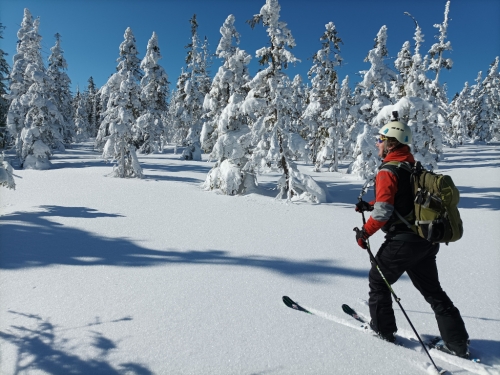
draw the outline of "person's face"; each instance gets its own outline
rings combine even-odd
[[[384,153],[385,143],[387,138],[383,136],[379,135],[376,139],[376,145],[378,149],[378,155],[381,159],[382,158],[384,157]]]

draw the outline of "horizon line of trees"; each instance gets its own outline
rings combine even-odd
[[[291,32],[280,18],[279,0],[267,0],[264,6],[247,22],[253,29],[262,23],[268,35],[268,44],[255,53],[262,68],[252,78],[247,67],[252,57],[239,47],[240,36],[236,29],[234,15],[229,15],[220,30],[221,36],[215,55],[210,53],[208,40],[199,38],[196,14],[190,19],[191,37],[187,46],[186,65],[181,71],[174,90],[170,93],[168,76],[159,61],[161,56],[156,33],[149,40],[144,58],[140,61],[133,31],[127,27],[120,47],[116,71],[101,88],[97,88],[90,76],[86,90],[72,95],[59,33],[45,67],[41,54],[39,22],[25,9],[11,70],[0,49],[0,145],[2,149],[14,147],[22,168],[48,169],[53,151],[61,152],[72,143],[92,139],[103,158],[114,162],[113,176],[142,178],[142,170],[136,153],[161,153],[168,143],[182,148],[181,159],[200,160],[204,151],[215,164],[202,187],[208,190],[216,189],[230,195],[250,192],[258,183],[258,175],[277,170],[282,174],[277,185],[282,197],[323,201],[325,195],[312,178],[298,171],[296,162],[311,164],[314,171],[338,171],[339,162],[350,161],[347,172],[368,180],[375,174],[378,163],[374,142],[379,126],[389,121],[392,111],[398,111],[400,119],[408,123],[413,133],[412,149],[417,159],[433,170],[442,155],[443,143],[453,147],[469,142],[500,140],[500,76],[498,72],[499,57],[494,60],[484,78],[480,71],[474,85],[465,84],[463,90],[448,103],[445,85],[439,85],[440,70],[452,68],[453,63],[445,54],[452,49],[447,37],[450,1],[446,3],[443,23],[434,25],[438,30],[437,41],[423,57],[421,50],[424,36],[418,22],[409,14],[415,23],[414,44],[404,42],[392,69],[387,63],[387,26],[382,26],[375,38],[374,48],[365,57],[371,68],[361,72],[362,78],[351,91],[348,76],[340,80],[336,68],[342,63],[341,50],[342,40],[333,22],[326,24],[305,83],[299,75],[292,78],[286,74],[287,67],[300,61],[290,51],[296,44]],[[210,77],[213,56],[221,60],[221,64],[214,76]]]

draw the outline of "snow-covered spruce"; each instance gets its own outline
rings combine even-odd
[[[201,160],[201,152],[200,135],[202,127],[201,120],[203,113],[203,100],[209,89],[208,70],[208,55],[207,51],[208,45],[206,40],[203,48],[200,52],[200,44],[197,30],[198,26],[195,14],[190,20],[191,26],[191,41],[186,47],[188,50],[186,60],[187,65],[185,70],[183,69],[177,81],[177,91],[171,104],[172,108],[170,112],[170,121],[172,126],[171,133],[171,141],[178,145],[185,146],[183,153],[181,158],[187,160]]]
[[[55,45],[51,48],[51,53],[48,59],[49,62],[47,71],[47,75],[50,81],[50,85],[47,87],[50,100],[55,104],[62,117],[62,127],[60,131],[62,134],[64,144],[69,144],[73,142],[76,135],[75,128],[73,121],[72,98],[70,87],[71,81],[66,72],[67,68],[68,68],[67,63],[63,55],[63,51],[61,47],[61,36],[57,32],[55,36],[56,41]]]
[[[73,100],[74,106],[74,116],[73,120],[75,125],[76,130],[76,134],[75,138],[76,142],[80,142],[85,141],[89,138],[90,126],[88,120],[87,103],[84,95],[77,90],[77,92]]]
[[[352,107],[356,111],[357,123],[349,130],[355,134],[358,134],[352,157],[356,160],[348,167],[348,172],[356,175],[363,179],[370,179],[374,176],[378,163],[378,159],[374,136],[378,130],[373,124],[373,120],[379,111],[385,106],[393,103],[394,99],[393,85],[397,83],[397,76],[395,72],[388,67],[383,59],[388,56],[387,45],[387,28],[384,24],[379,31],[375,40],[375,47],[369,51],[365,61],[370,62],[371,66],[369,70],[361,72],[363,75],[363,81],[356,87],[354,100],[356,104]]]
[[[144,72],[144,76],[141,80],[141,89],[140,98],[142,103],[143,111],[136,121],[137,128],[140,128],[140,137],[138,141],[140,145],[139,151],[146,154],[153,153],[160,153],[162,146],[162,138],[164,138],[164,130],[165,126],[164,121],[166,117],[168,108],[167,104],[168,92],[168,76],[163,68],[158,62],[161,58],[157,34],[154,32],[148,43],[146,54],[141,63],[141,68]]]
[[[470,138],[469,130],[471,126],[471,112],[468,104],[470,92],[470,88],[468,82],[466,82],[464,87],[461,92],[454,97],[449,106],[449,116],[451,124],[449,142],[450,140],[450,146],[454,147],[465,144]]]
[[[7,85],[6,83],[10,74],[10,68],[5,58],[6,54],[0,47],[0,150],[4,149],[8,142],[8,137],[7,133],[6,122],[7,114],[10,103],[7,94]],[[0,39],[3,39],[2,34],[4,26],[0,22]]]
[[[314,170],[319,172],[326,161],[330,159],[329,171],[337,170],[338,160],[338,129],[339,121],[338,100],[339,88],[338,75],[335,68],[341,64],[342,59],[339,54],[342,41],[337,35],[337,31],[332,21],[325,25],[326,30],[320,38],[323,47],[313,55],[313,65],[307,74],[311,81],[311,88],[309,92],[309,103],[304,112],[303,117],[304,122],[308,127],[308,142],[309,156],[314,165]]]
[[[499,57],[497,56],[490,66],[488,73],[483,82],[483,86],[485,91],[487,109],[489,107],[489,112],[487,116],[489,120],[488,127],[489,128],[487,141],[500,141],[500,85],[499,62]]]
[[[445,6],[444,19],[441,24],[435,24],[434,27],[438,29],[440,33],[436,37],[440,42],[433,44],[428,52],[430,57],[429,60],[428,70],[436,73],[434,78],[429,85],[428,95],[424,99],[430,102],[433,106],[437,108],[437,120],[433,122],[435,131],[431,138],[431,142],[429,146],[430,152],[435,155],[436,162],[440,160],[442,152],[442,142],[453,143],[453,141],[449,141],[451,125],[448,118],[449,113],[448,106],[448,101],[446,89],[446,84],[442,85],[439,84],[440,73],[443,68],[448,70],[452,68],[454,62],[449,58],[445,58],[444,53],[452,50],[450,41],[445,42],[447,37],[450,5],[450,1],[448,0]]]
[[[438,83],[440,74],[442,68],[448,69],[452,68],[453,63],[451,59],[446,59],[443,55],[445,51],[451,51],[452,49],[450,41],[445,42],[447,37],[448,27],[448,19],[450,4],[450,0],[448,0],[445,6],[444,19],[442,23],[433,25],[435,28],[439,29],[439,33],[438,37],[439,42],[432,45],[429,51],[430,59],[429,66],[429,70],[435,72],[434,82]]]
[[[413,141],[412,148],[416,159],[429,169],[435,169],[442,153],[442,133],[449,129],[449,124],[443,120],[446,115],[447,109],[447,104],[443,102],[443,91],[437,81],[429,79],[426,74],[428,70],[427,58],[422,58],[420,51],[421,46],[424,41],[424,36],[418,23],[415,20],[416,28],[414,36],[415,44],[414,52],[412,58],[412,64],[404,83],[404,87],[405,97],[411,102],[413,109],[405,114],[400,113],[400,117],[407,122],[412,130],[413,136]]]
[[[293,156],[289,146],[291,137],[289,116],[291,112],[290,103],[287,99],[291,96],[290,91],[289,79],[283,71],[289,64],[293,64],[299,61],[288,49],[295,47],[295,41],[285,22],[279,20],[280,14],[280,6],[277,0],[267,0],[266,3],[250,22],[253,28],[261,21],[268,34],[270,45],[257,50],[257,55],[260,59],[260,64],[268,66],[260,71],[256,75],[248,84],[250,90],[243,104],[243,111],[251,118],[252,142],[254,146],[251,158],[243,170],[249,173],[260,173],[274,170],[283,172],[278,182],[279,196],[286,196],[289,200],[297,198],[311,200],[317,202],[324,202],[326,198],[324,192],[311,177],[298,172],[296,165],[292,160]]]
[[[308,130],[308,126],[306,125],[302,116],[308,104],[309,92],[308,84],[304,82],[301,76],[297,74],[291,83],[291,97],[289,98],[290,102],[290,117],[291,121],[290,126],[290,131],[301,136],[302,139],[307,139]],[[309,159],[308,151],[303,148],[295,150],[297,151],[296,158],[308,161]]]
[[[109,135],[103,150],[103,158],[107,160],[114,160],[116,163],[113,169],[113,175],[116,177],[135,177],[142,178],[142,169],[137,158],[133,141],[132,127],[135,122],[135,117],[131,109],[134,106],[129,102],[133,96],[133,91],[138,89],[133,74],[130,70],[127,74],[127,79],[120,83],[120,92],[114,93],[111,99],[119,104],[108,109],[106,116],[107,121],[110,121],[109,126]]]
[[[63,139],[63,119],[57,107],[50,99],[48,92],[52,81],[46,74],[41,54],[41,37],[39,33],[39,18],[30,23],[31,16],[26,9],[21,33],[22,39],[19,45],[21,52],[19,59],[24,60],[24,64],[19,64],[24,70],[20,71],[16,68],[14,75],[20,75],[15,79],[18,84],[14,89],[13,100],[9,109],[8,118],[9,130],[17,136],[16,142],[18,155],[20,157],[21,165],[24,169],[49,169],[51,165],[49,158],[52,153],[51,149],[64,150]],[[27,23],[32,28],[25,32],[24,27]],[[28,88],[20,97],[19,93]],[[22,124],[19,132],[17,126]]]
[[[204,122],[200,139],[204,152],[210,153],[214,146],[218,136],[217,130],[217,124],[222,111],[227,104],[233,90],[242,91],[241,87],[249,81],[248,70],[244,61],[244,66],[238,66],[238,59],[230,63],[229,60],[237,54],[238,47],[233,44],[233,40],[236,45],[239,45],[239,34],[234,26],[235,18],[233,15],[229,15],[220,29],[221,37],[216,52],[216,56],[223,60],[223,64],[218,70],[214,77],[209,91],[205,96],[203,106],[205,113],[203,117]],[[236,76],[234,72],[243,73],[241,77]],[[236,84],[238,87],[232,87]]]
[[[93,80],[93,77],[91,76],[88,81],[88,85],[83,94],[86,105],[86,111],[88,116],[89,132],[89,136],[96,137],[100,122],[100,108],[101,110],[100,101],[100,95]]]
[[[102,150],[108,139],[111,133],[109,127],[112,122],[122,121],[118,116],[118,107],[124,107],[133,114],[135,126],[135,120],[139,115],[141,111],[141,104],[139,99],[140,91],[138,83],[143,75],[140,69],[140,61],[137,57],[138,53],[135,42],[135,38],[130,27],[125,30],[124,40],[119,47],[119,52],[117,72],[113,74],[99,91],[102,111],[102,118],[96,138],[94,147],[98,150]],[[119,101],[120,96],[121,84],[129,78],[129,72],[131,73],[130,78],[136,85],[131,86],[130,97],[124,102]],[[130,133],[135,132],[137,138],[137,128],[130,129]]]
[[[247,124],[247,117],[241,112],[241,105],[248,91],[245,86],[249,81],[248,64],[250,62],[251,56],[233,44],[233,39],[237,45],[239,41],[239,35],[234,25],[235,19],[233,15],[229,15],[220,29],[222,36],[216,51],[217,56],[225,61],[214,77],[210,91],[204,98],[205,120],[201,135],[202,146],[205,151],[211,150],[209,158],[217,162],[208,174],[203,186],[206,190],[217,190],[229,195],[240,194],[252,188],[255,184],[253,175],[249,175],[241,169],[248,163],[250,140],[250,131]]]
[[[4,160],[4,156],[3,151],[0,155],[0,186],[5,187],[9,189],[15,189],[15,183],[13,175],[13,169],[9,162]]]
[[[21,132],[24,126],[24,121],[26,110],[26,106],[21,103],[21,97],[27,92],[30,85],[30,80],[25,75],[25,71],[29,61],[29,50],[32,43],[28,34],[33,28],[33,18],[29,10],[25,7],[24,12],[24,16],[17,34],[18,41],[16,49],[16,53],[13,57],[14,62],[12,68],[9,78],[10,82],[9,93],[8,99],[10,100],[6,123],[10,134],[15,138],[16,154],[21,159],[22,147]]]
[[[120,54],[118,72],[112,75],[104,86],[100,90],[104,108],[106,108],[96,141],[97,148],[104,143],[102,157],[107,160],[114,160],[116,163],[112,174],[117,177],[142,177],[142,171],[136,155],[136,148],[133,142],[139,132],[135,125],[142,106],[139,99],[140,89],[136,78],[140,76],[138,64],[137,53],[135,46],[135,39],[131,29],[127,28],[124,41],[120,46]]]
[[[341,124],[339,131],[339,137],[342,143],[342,147],[339,156],[339,160],[346,160],[352,157],[354,146],[355,148],[356,140],[351,138],[354,134],[353,130],[356,122],[355,114],[351,113],[351,109],[354,103],[353,97],[350,90],[349,83],[349,78],[347,75],[342,82],[339,95],[338,110],[338,117]]]
[[[499,57],[497,57],[490,66],[488,73],[483,81],[481,72],[479,72],[476,80],[476,84],[471,87],[468,103],[468,108],[470,108],[469,136],[473,142],[480,141],[485,141],[500,140],[500,76],[498,71],[499,61]]]
[[[7,126],[10,133],[15,137],[16,151],[23,168],[42,169],[50,168],[49,156],[51,155],[51,148],[64,149],[62,141],[62,118],[57,108],[50,100],[47,93],[49,80],[46,74],[41,54],[41,37],[38,32],[39,26],[39,19],[34,20],[29,10],[25,8],[24,17],[18,35],[19,40],[13,66],[10,77],[11,82],[9,98],[11,101],[7,115]]]

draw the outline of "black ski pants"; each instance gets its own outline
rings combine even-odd
[[[468,339],[468,335],[462,318],[459,311],[441,287],[438,276],[436,261],[436,255],[439,250],[439,244],[432,244],[424,239],[416,242],[402,241],[388,239],[383,243],[376,256],[377,261],[384,276],[391,285],[397,281],[405,271],[414,285],[417,288],[434,311],[441,336],[445,342],[451,343],[460,342]],[[392,305],[391,292],[373,263],[369,275],[369,306],[373,329],[383,336],[389,336],[397,331],[396,322]]]

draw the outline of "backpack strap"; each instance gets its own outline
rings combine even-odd
[[[395,173],[399,180],[398,169],[403,169],[407,171],[411,174],[413,174],[414,170],[409,162],[390,161],[380,165],[379,170],[383,170],[384,169],[389,170],[394,173]],[[403,216],[394,208],[394,212],[401,222],[407,226],[410,230],[414,231],[414,226]],[[414,211],[412,210],[409,215],[414,216]]]
[[[395,213],[398,217],[408,228],[413,230],[412,226],[399,212],[395,209],[394,211]],[[413,211],[412,212],[413,214]]]
[[[386,169],[396,173],[397,176],[397,171],[400,167],[401,168],[411,173],[413,173],[413,169],[410,163],[408,162],[393,161],[389,161],[384,163],[379,166],[378,170]]]

